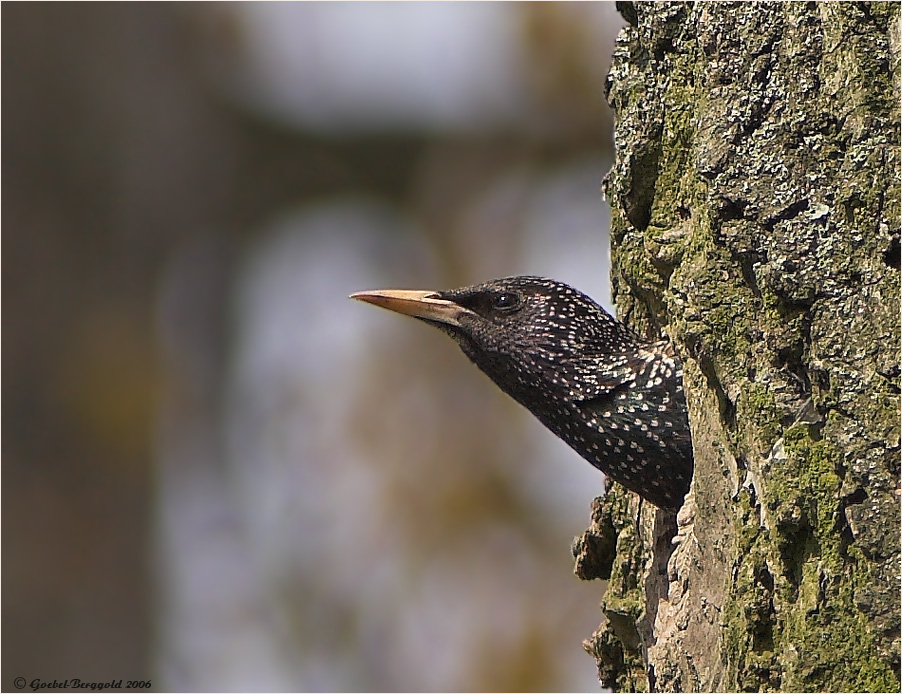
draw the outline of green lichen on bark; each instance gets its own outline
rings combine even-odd
[[[899,687],[899,215],[899,5],[891,3],[621,3],[629,24],[618,39],[607,90],[617,116],[617,160],[604,188],[612,209],[612,272],[620,316],[642,333],[671,336],[683,357],[697,471],[671,557],[673,526],[616,493],[607,512],[608,524],[620,533],[604,610],[610,620],[586,645],[598,658],[604,684],[620,689],[896,691]],[[665,581],[653,569],[666,565]]]
[[[605,595],[604,608],[607,620],[584,644],[587,651],[598,663],[599,680],[603,687],[623,691],[647,691],[649,687],[644,645],[651,636],[657,607],[656,601],[650,602],[646,587],[663,576],[667,544],[674,531],[672,514],[663,512],[644,502],[618,485],[613,485],[604,498],[596,499],[593,509],[592,525],[573,547],[577,562],[576,574],[585,580],[597,578],[608,580],[608,589]],[[612,554],[614,561],[608,564],[586,563],[591,554],[586,545],[608,536],[615,537],[616,547]]]

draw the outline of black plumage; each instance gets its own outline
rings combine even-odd
[[[692,450],[686,404],[682,386],[682,365],[668,342],[648,343],[637,336],[588,297],[565,284],[540,277],[512,277],[454,290],[433,292],[386,290],[356,293],[352,297],[430,322],[454,338],[468,357],[503,390],[531,411],[542,423],[596,467],[621,484],[661,508],[674,509],[681,505],[692,475]]]

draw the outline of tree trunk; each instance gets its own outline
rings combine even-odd
[[[576,545],[578,576],[610,579],[602,608],[607,620],[585,645],[597,660],[601,683],[618,690],[702,691],[706,690],[899,691],[900,236],[899,142],[900,6],[892,3],[618,3],[628,23],[619,39],[607,87],[616,116],[617,159],[604,188],[612,209],[612,272],[621,318],[641,333],[671,336],[683,358],[695,457],[695,477],[685,505],[676,520],[616,487],[594,506],[592,526]]]

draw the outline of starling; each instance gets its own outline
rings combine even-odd
[[[351,297],[429,322],[454,338],[465,354],[505,392],[528,409],[550,430],[606,475],[660,508],[675,509],[681,505],[691,479],[693,463],[689,424],[682,384],[682,365],[668,342],[651,343],[641,339],[584,294],[563,283],[544,278],[523,276],[502,279],[449,291],[378,290],[355,293]]]

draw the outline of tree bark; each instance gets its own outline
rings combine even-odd
[[[593,509],[593,523],[575,547],[578,576],[610,579],[602,607],[607,620],[585,645],[598,662],[601,685],[620,690],[701,691],[708,690],[899,691],[900,235],[899,141],[900,7],[894,3],[617,3],[628,24],[619,38],[606,88],[616,115],[617,160],[604,186],[612,211],[612,275],[621,318],[647,336],[669,335],[683,357],[696,471],[686,503],[675,520],[615,486]]]

